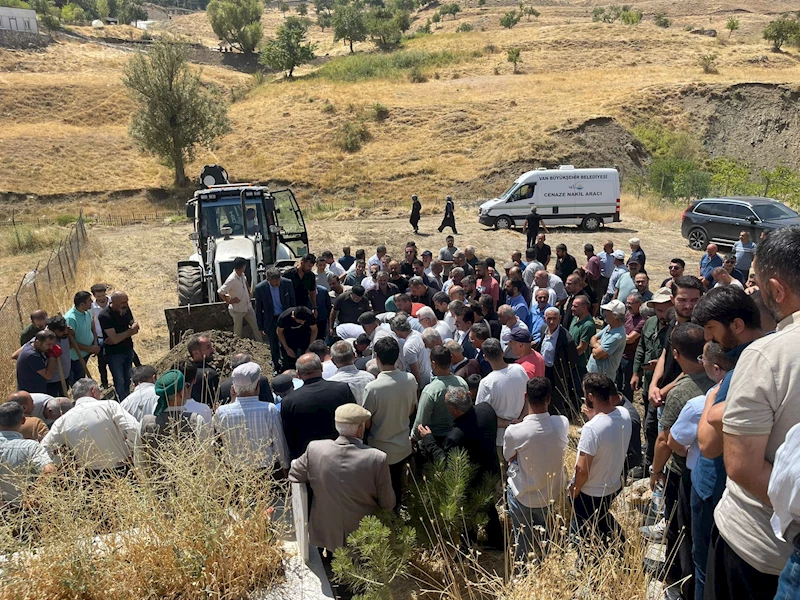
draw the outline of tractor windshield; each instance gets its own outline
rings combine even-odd
[[[308,253],[308,238],[301,210],[292,192],[287,189],[273,192],[277,225],[282,228],[281,241],[292,250],[295,256],[300,257]]]
[[[215,202],[207,202],[202,205],[201,230],[202,238],[213,237],[217,238],[222,237],[221,231],[222,227],[230,227],[233,235],[243,235],[245,224],[248,236],[259,232],[265,234],[265,221],[261,202],[257,200],[246,202],[246,213],[243,218],[240,197],[236,197],[225,198]]]

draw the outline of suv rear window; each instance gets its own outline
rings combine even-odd
[[[693,211],[697,214],[715,216],[729,216],[730,213],[728,205],[716,202],[703,202],[696,206]]]

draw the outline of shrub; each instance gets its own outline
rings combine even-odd
[[[737,18],[732,16],[727,21],[725,26],[729,31],[729,39],[732,35],[732,33],[740,28],[740,23]]]
[[[322,107],[322,112],[326,114],[334,114],[336,110],[334,104],[329,101],[331,100],[326,99]]]
[[[501,26],[507,29],[511,29],[519,22],[521,18],[521,14],[514,10],[506,13],[501,17],[500,22]]]
[[[492,54],[497,53],[498,49],[496,45],[492,43],[490,43],[485,45],[484,50],[487,53]]]
[[[78,5],[70,2],[63,6],[61,10],[61,20],[67,23],[81,23],[87,21],[87,16],[84,10]]]
[[[539,17],[541,13],[533,7],[531,6],[526,6],[522,12],[528,17],[527,20],[530,21],[532,16],[537,18]]]
[[[507,58],[508,62],[513,63],[513,70],[515,74],[517,71],[517,63],[522,62],[521,55],[521,48],[512,48],[508,50]]]
[[[343,81],[352,82],[375,78],[396,79],[407,77],[409,71],[413,68],[423,69],[448,66],[469,58],[466,54],[446,50],[440,51],[406,50],[393,52],[389,54],[381,54],[373,53],[339,57],[326,62],[314,75],[333,81]]]
[[[0,232],[0,250],[5,254],[27,254],[55,247],[61,241],[64,231],[57,227],[49,227],[35,228],[25,225],[18,225],[10,228],[3,228]]]
[[[669,28],[672,22],[666,16],[665,12],[659,12],[654,15],[654,22],[658,27],[665,28]]]
[[[699,58],[698,63],[701,67],[704,73],[710,74],[719,72],[716,67],[717,55],[713,53],[703,55]]]
[[[64,227],[73,223],[77,222],[77,216],[70,214],[61,214],[56,216],[55,221],[58,226]]]
[[[409,81],[412,83],[423,83],[427,81],[427,79],[422,71],[419,66],[413,66],[409,72]]]
[[[773,43],[773,51],[778,52],[785,43],[793,39],[800,40],[800,21],[794,18],[783,17],[769,23],[763,32],[763,38]]]
[[[380,103],[375,103],[372,108],[373,115],[376,122],[381,122],[387,119],[390,113],[388,107]]]
[[[306,4],[304,3],[300,3],[296,8],[296,12],[301,16],[306,16],[308,13],[308,8]]]
[[[636,25],[640,23],[642,19],[643,15],[641,11],[630,9],[632,10],[621,11],[620,18],[623,23],[627,25]]]
[[[457,27],[456,32],[470,32],[474,30],[473,26],[469,23],[465,22],[460,24],[458,28]]]
[[[451,15],[455,19],[457,13],[461,11],[461,8],[458,2],[450,2],[452,3],[445,4],[441,6],[439,11],[442,16]]]
[[[347,121],[336,130],[334,137],[334,142],[337,147],[346,152],[356,152],[361,149],[362,144],[368,140],[370,136],[369,132],[365,124],[359,121]]]

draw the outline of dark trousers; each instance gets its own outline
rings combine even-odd
[[[765,574],[752,567],[733,550],[721,536],[715,524],[711,533],[711,543],[708,555],[704,596],[705,600],[773,600],[778,589],[779,576]]]
[[[276,371],[280,372],[281,346],[277,334],[277,323],[275,321],[267,327],[266,336],[270,348],[273,367]]]
[[[666,566],[665,581],[669,584],[673,584],[682,579],[683,575],[683,563],[686,557],[682,558],[684,551],[691,565],[691,572],[693,572],[693,561],[691,561],[691,528],[684,521],[687,515],[682,515],[679,506],[682,494],[686,490],[682,486],[682,477],[666,469],[666,478],[664,493],[665,517],[667,521],[666,538]],[[687,497],[687,503],[690,512],[690,502]],[[688,537],[688,546],[684,547]]]
[[[100,376],[100,381],[101,387],[105,388],[109,388],[107,362],[104,353],[101,351],[97,356],[98,365],[97,365]],[[102,346],[102,340],[98,340],[98,343]]]
[[[606,295],[608,288],[609,282],[609,278],[601,275],[598,281],[597,290],[598,294],[598,298],[602,299]]]
[[[644,397],[645,413],[644,431],[645,441],[645,458],[644,471],[646,475],[649,471],[649,467],[653,464],[655,446],[658,435],[658,423],[657,408],[653,407],[648,400]],[[647,394],[647,388],[643,387],[643,394]]]
[[[573,520],[571,524],[571,532],[581,538],[592,536],[605,547],[609,545],[617,537],[622,544],[625,540],[625,534],[614,517],[610,512],[611,505],[617,494],[616,493],[601,497],[593,497],[581,492],[573,501]],[[587,545],[582,543],[582,547]]]
[[[438,230],[441,234],[444,228],[449,227],[452,229],[453,234],[457,234],[455,220],[453,216],[449,218],[445,218],[440,225]]]
[[[538,230],[534,230],[528,229],[526,233],[527,234],[526,249],[532,248],[535,245],[538,234]]]
[[[56,397],[60,397],[64,395],[64,392],[62,388],[60,380],[56,382],[46,383],[46,393],[51,396]]]
[[[710,544],[711,532],[714,525],[714,510],[720,497],[713,496],[704,500],[692,487],[691,496],[692,524],[692,554],[695,568],[694,572],[695,580],[695,600],[702,600],[704,596],[704,590],[706,579],[706,569]]]
[[[633,372],[633,367],[634,361],[623,356],[617,374],[617,382],[616,380],[617,389],[622,391],[623,395],[633,403],[633,391],[630,382]]]
[[[409,455],[399,462],[389,466],[392,487],[395,494],[396,503],[395,507],[395,511],[399,510],[402,500],[404,487],[403,482],[406,466],[411,455]]]
[[[85,374],[83,367],[80,360],[71,360],[70,382],[73,384],[80,379],[88,376],[88,374]]]
[[[677,517],[679,528],[679,538],[676,555],[673,562],[679,569],[679,580],[685,580],[681,587],[681,593],[684,598],[690,598],[694,597],[695,580],[693,576],[695,570],[694,565],[692,539],[691,472],[687,467],[683,473],[680,480],[677,510]]]
[[[113,378],[114,385],[119,401],[123,400],[130,394],[130,388],[133,364],[134,352],[132,348],[123,353],[106,355],[106,359]]]

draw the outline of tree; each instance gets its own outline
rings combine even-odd
[[[666,16],[665,12],[659,12],[654,15],[654,22],[658,27],[665,28],[669,28],[672,22]]]
[[[319,13],[317,19],[317,23],[323,33],[326,28],[330,28],[332,24],[332,16],[327,13]]]
[[[511,11],[506,13],[501,17],[500,22],[501,26],[505,28],[510,29],[514,27],[520,20],[522,15],[515,11]]]
[[[437,12],[432,15],[431,20],[431,21],[434,25],[436,29],[440,29],[439,24],[441,21],[441,15]]]
[[[300,3],[296,8],[297,13],[301,16],[306,16],[308,13],[308,8],[306,4],[304,3]]]
[[[507,58],[508,62],[513,63],[513,72],[517,74],[517,64],[522,62],[521,55],[521,48],[512,48],[508,50]]]
[[[49,31],[53,31],[60,28],[60,11],[55,5],[53,0],[31,0],[30,5],[32,9],[36,12],[39,17],[39,22],[43,28]]]
[[[333,8],[334,4],[333,0],[314,0],[314,7],[316,14],[326,14],[330,15]]]
[[[531,6],[527,6],[529,7],[525,7],[524,12],[527,16],[527,20],[530,21],[532,16],[537,18],[540,16],[540,12],[533,7]]]
[[[120,23],[133,23],[133,22],[147,19],[147,12],[142,5],[141,0],[122,0],[119,9],[118,16]]]
[[[373,41],[382,49],[390,48],[399,44],[401,37],[401,31],[391,11],[386,8],[375,8],[368,11],[364,17],[364,21],[368,32]]]
[[[207,12],[214,33],[222,40],[245,53],[253,52],[258,46],[263,36],[263,32],[260,19],[263,11],[263,5],[261,0],[212,0],[208,5]]]
[[[316,44],[310,42],[304,44],[308,28],[305,20],[291,16],[277,29],[275,38],[271,40],[264,46],[259,61],[273,69],[283,71],[287,78],[292,78],[294,69],[299,66],[313,60]]]
[[[353,43],[366,40],[367,34],[367,29],[363,13],[360,6],[353,4],[349,4],[343,5],[341,4],[336,6],[333,17],[334,37],[334,43],[342,39],[349,44],[351,54],[354,53],[353,48]]]
[[[98,0],[97,3],[98,14],[100,19],[104,20],[110,16],[110,8],[108,0]]]
[[[139,52],[124,67],[123,83],[128,89],[137,106],[130,125],[129,133],[141,149],[157,156],[168,166],[174,169],[176,186],[184,186],[187,182],[185,168],[186,162],[193,159],[196,146],[211,146],[217,137],[229,131],[226,103],[212,90],[204,90],[198,75],[189,68],[186,47],[178,44],[156,42],[147,56]]]
[[[710,53],[701,56],[698,60],[698,64],[702,69],[704,73],[710,74],[717,73],[718,71],[716,66],[717,56],[715,53]]]
[[[770,22],[763,32],[763,39],[773,42],[773,51],[778,52],[784,43],[792,39],[800,36],[800,21],[793,18],[781,17],[781,18]]]
[[[729,39],[732,35],[732,33],[740,28],[740,24],[739,20],[735,17],[730,17],[727,21],[725,26],[729,31]]]
[[[82,8],[76,4],[70,2],[62,7],[61,14],[62,21],[69,23],[78,23],[85,22],[87,18],[86,14]]]
[[[457,13],[461,11],[460,5],[456,2],[450,2],[452,3],[445,4],[440,7],[439,12],[443,16],[450,14],[455,20]]]

